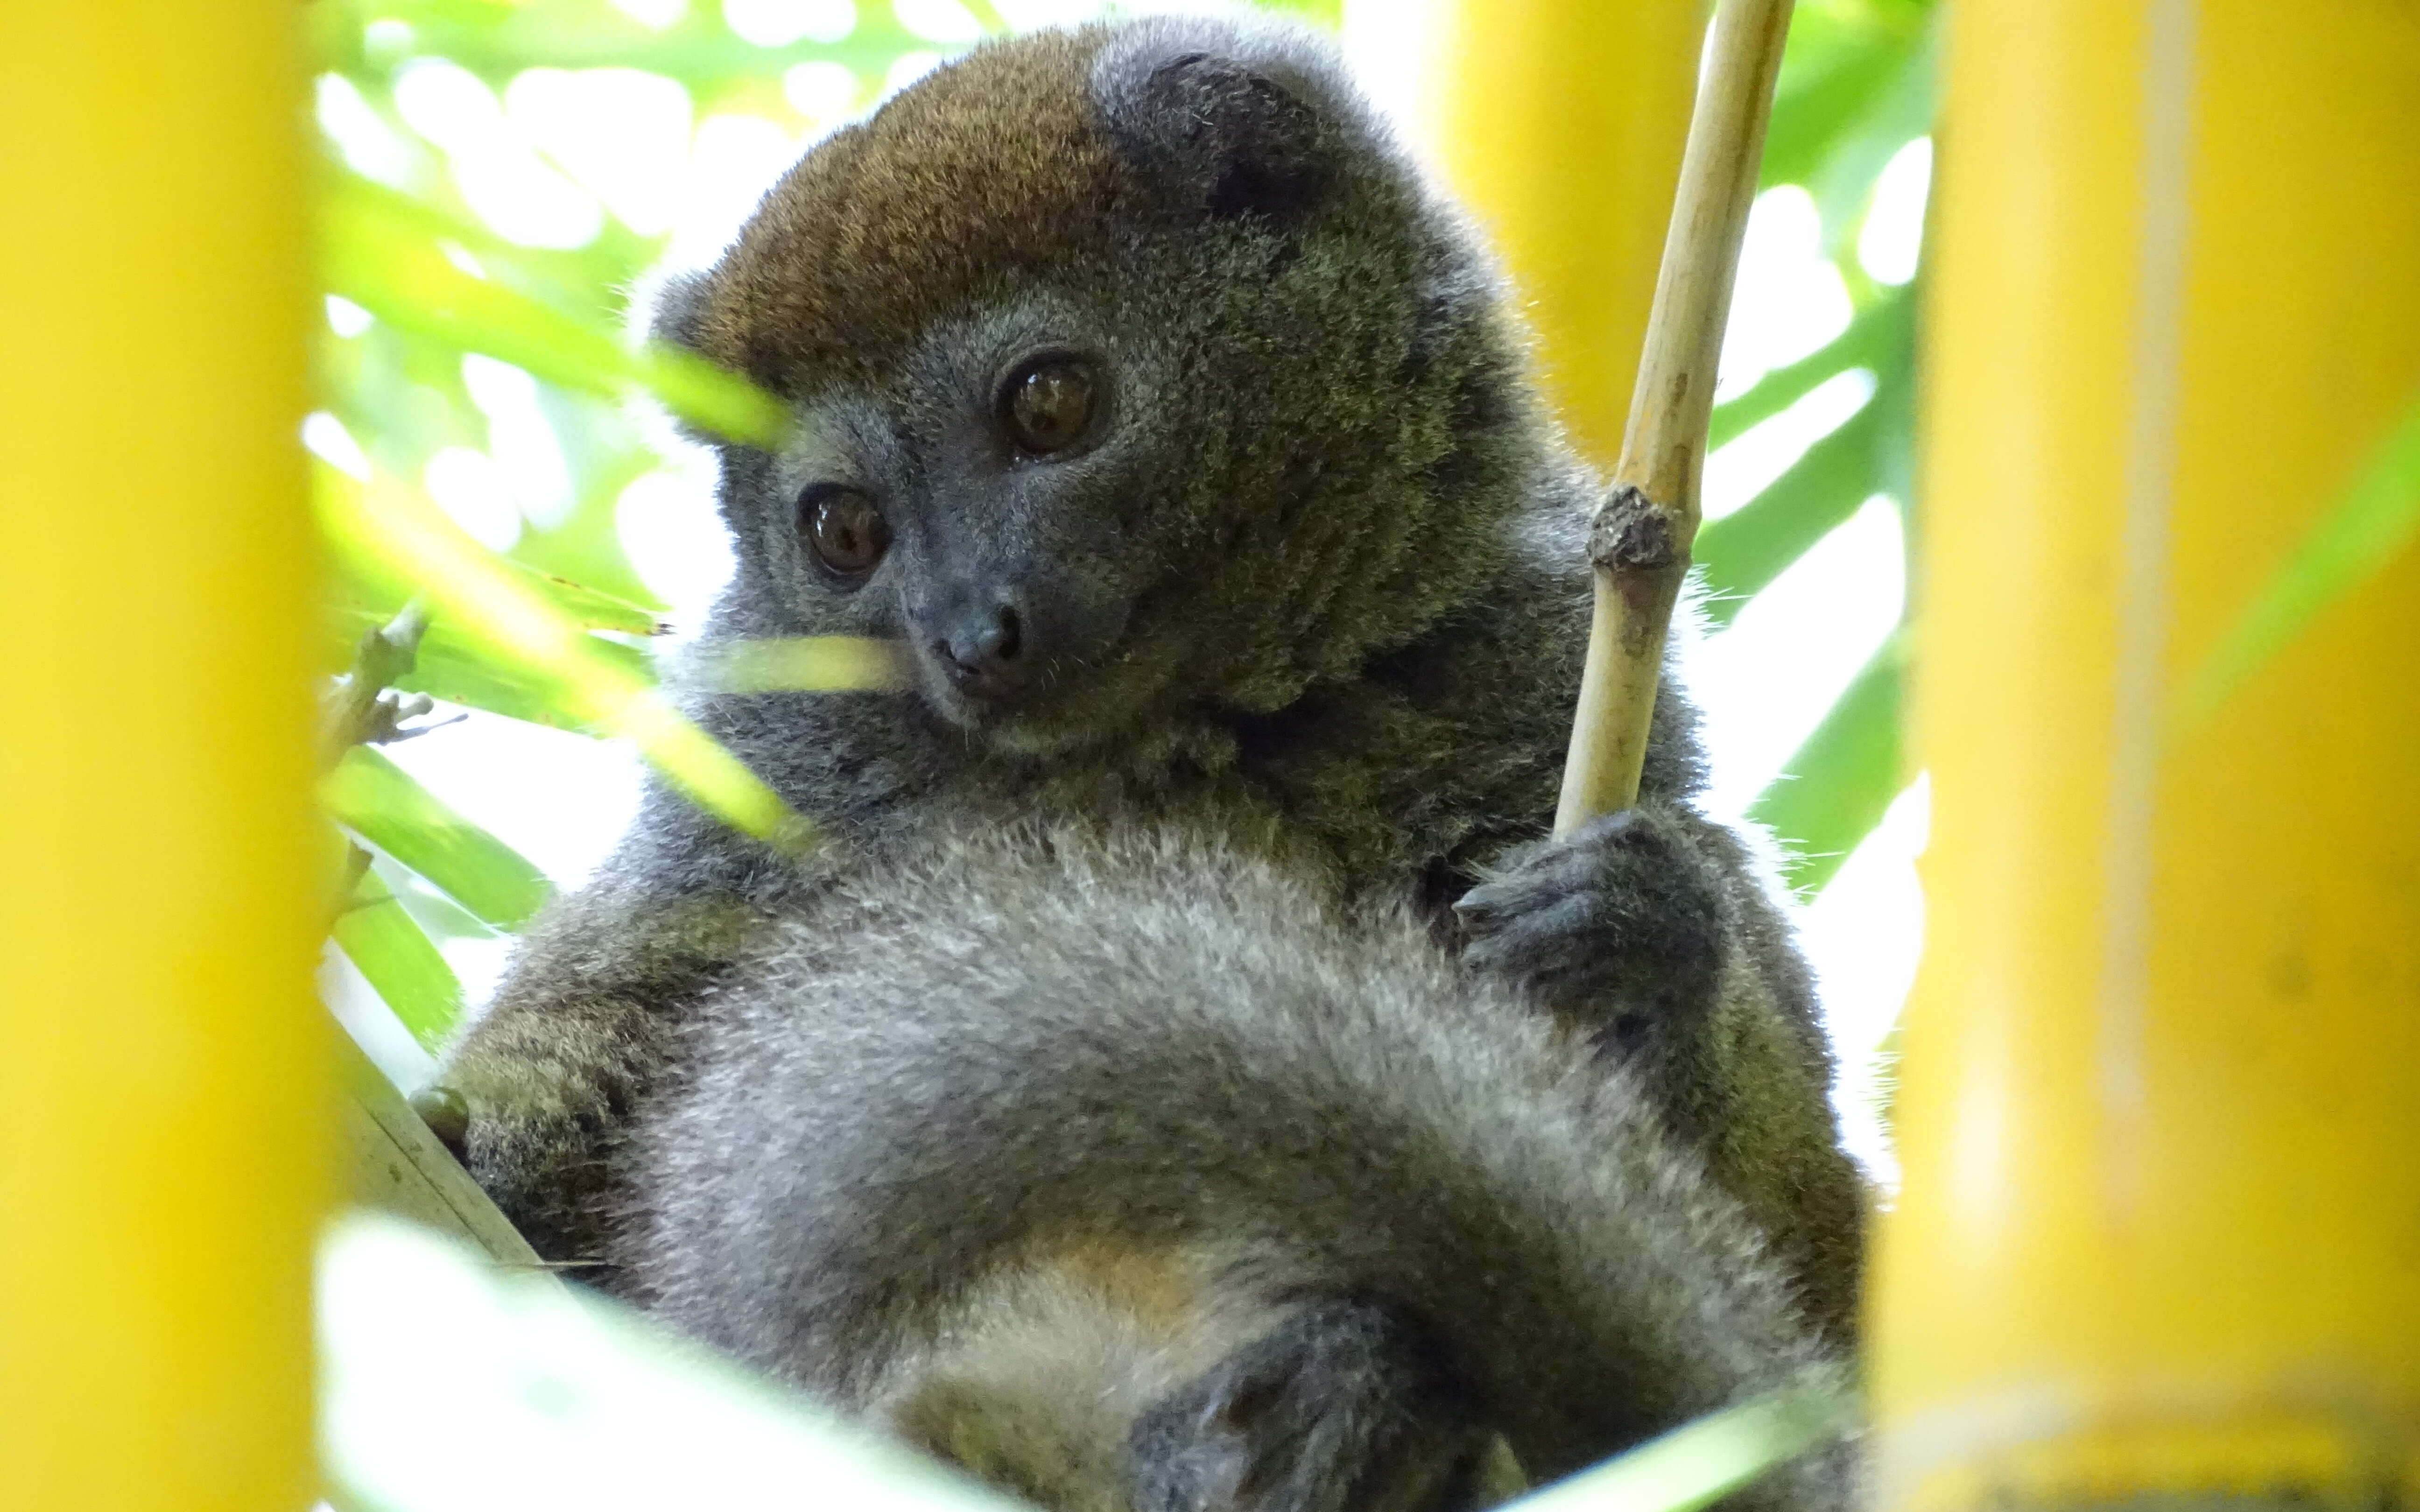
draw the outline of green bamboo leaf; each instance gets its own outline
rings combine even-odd
[[[1523,1512],[1693,1512],[1852,1427],[1857,1416],[1854,1401],[1838,1384],[1827,1380],[1810,1378],[1709,1414],[1510,1504]]]
[[[587,629],[650,637],[667,633],[669,625],[652,609],[552,574],[542,573],[507,558],[498,557],[499,565],[515,575],[523,589],[549,601],[556,610]],[[397,609],[409,595],[389,575],[374,591],[392,596]],[[393,614],[382,606],[373,609],[365,600],[359,610],[365,615]],[[363,563],[354,564],[375,574],[378,563]]]
[[[593,735],[601,733],[565,693],[560,679],[539,669],[506,663],[493,656],[486,647],[448,625],[442,631],[433,625],[411,670],[394,683],[398,689],[554,729]],[[599,641],[597,655],[614,663],[632,680],[653,683],[654,670],[642,654],[629,647]]]
[[[460,1016],[463,999],[459,981],[441,952],[374,871],[365,871],[358,882],[349,907],[337,918],[330,933],[415,1040],[432,1054],[442,1047]]]
[[[2408,549],[2420,531],[2420,394],[2310,531],[2181,686],[2170,705],[2169,738],[2181,738],[2200,729],[2230,698],[2321,618],[2373,579]]]
[[[1854,515],[1866,499],[1882,490],[1886,460],[1881,454],[1883,395],[1878,393],[1862,410],[1821,440],[1749,504],[1702,527],[1691,550],[1706,592],[1705,613],[1714,625],[1727,625],[1748,597],[1763,588],[1821,538]]]
[[[350,748],[321,785],[320,797],[332,816],[367,842],[429,882],[487,924],[507,932],[520,929],[551,895],[552,887],[542,872],[494,836],[458,814],[381,753],[364,746]]]
[[[323,271],[332,289],[401,330],[508,362],[565,389],[615,399],[635,389],[650,394],[673,413],[711,432],[752,445],[777,446],[787,426],[787,409],[780,400],[686,350],[653,342],[633,352],[610,332],[588,325],[524,294],[458,268],[423,229],[393,212],[389,197],[375,194],[341,178],[323,202]]]
[[[1259,0],[1259,8],[1288,15],[1332,32],[1341,28],[1342,21],[1342,0]]]
[[[1901,735],[1906,670],[1906,633],[1902,628],[1880,648],[1752,807],[1748,817],[1771,829],[1785,848],[1784,879],[1803,896],[1817,893],[1829,882],[1852,850],[1878,825],[1905,781]]]
[[[1806,184],[1820,212],[1827,248],[1836,254],[1843,250],[1865,213],[1879,174],[1902,147],[1931,131],[1937,109],[1936,89],[1940,27],[1929,27],[1916,47],[1900,61],[1894,72],[1848,126],[1833,137]]]
[[[1828,345],[1800,361],[1768,372],[1750,390],[1714,409],[1709,427],[1709,449],[1717,448],[1795,404],[1829,378],[1853,368],[1864,367],[1880,374],[1902,372],[1913,365],[1914,284],[1890,289],[1856,313],[1847,330]]]
[[[700,651],[697,657],[698,675],[718,691],[741,694],[796,691],[870,690],[893,691],[907,687],[912,674],[901,642],[856,637],[820,636],[744,640]]]
[[[396,686],[403,690],[551,728],[593,735],[601,733],[566,694],[559,679],[541,670],[504,663],[450,626],[442,634],[433,629],[412,671],[397,679]],[[627,680],[648,685],[655,681],[654,667],[634,648],[599,640],[593,655],[613,664]]]
[[[429,625],[411,669],[395,680],[396,688],[553,728],[597,734],[578,707],[565,698],[560,680],[547,671],[496,656],[491,646],[450,621]],[[392,564],[377,560],[358,538],[329,538],[336,570],[338,597],[328,620],[334,654],[348,656],[365,631],[387,624],[418,589],[401,579]],[[598,618],[591,599],[560,592],[564,582],[497,557],[498,568],[510,572],[520,586],[549,601],[559,611],[587,627]],[[657,680],[653,661],[640,648],[591,636],[592,655],[615,665],[628,678],[651,684]]]
[[[774,1505],[835,1508],[835,1512],[1032,1512],[1032,1505],[854,1422],[675,1334],[637,1311],[545,1274],[501,1265],[430,1229],[381,1215],[352,1213],[334,1223],[323,1243],[316,1299],[321,1365],[317,1380],[324,1469],[345,1504],[391,1512],[525,1512],[532,1504],[587,1512],[709,1512]]]
[[[524,575],[528,585],[585,628],[652,637],[669,632],[669,625],[652,609],[554,574],[540,572],[507,558],[503,560]]]
[[[404,192],[362,176],[333,156],[323,162],[322,202],[335,204],[346,219],[322,225],[325,233],[350,225],[370,228],[376,237],[442,245],[449,242],[469,253],[489,278],[589,323],[614,326],[627,307],[628,281],[653,261],[658,243],[634,235],[625,241],[601,233],[599,240],[575,250],[536,248],[505,239],[458,206],[451,208],[419,193]]]
[[[348,550],[389,564],[394,573],[419,585],[428,603],[432,625],[446,623],[477,643],[488,660],[528,668],[554,680],[558,703],[587,724],[631,740],[644,757],[695,802],[743,832],[785,849],[812,842],[807,824],[730,751],[674,709],[645,677],[634,675],[594,638],[413,492],[380,475],[365,486],[330,468],[320,468],[316,493],[323,532]]]

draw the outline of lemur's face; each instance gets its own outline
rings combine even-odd
[[[1167,352],[1156,343],[1078,301],[1035,293],[978,316],[938,324],[892,382],[878,389],[837,387],[801,404],[794,441],[772,459],[747,512],[768,588],[798,604],[802,623],[900,640],[913,662],[917,693],[952,723],[1007,748],[1042,751],[1072,745],[1171,692],[1186,660],[1178,594],[1166,593],[1195,521],[1181,457],[1169,456],[1170,428],[1153,421],[1171,400]]]
[[[1493,291],[1347,90],[1245,27],[1173,21],[1032,37],[984,49],[902,92],[868,123],[829,138],[783,178],[713,271],[672,291],[659,330],[792,400],[795,425],[779,450],[726,449],[723,502],[742,563],[735,592],[773,633],[852,633],[905,641],[923,700],[975,740],[1031,754],[1117,741],[1192,710],[1268,712],[1419,628],[1467,533],[1437,501],[1468,492],[1468,435],[1503,424],[1500,351],[1483,317]]]

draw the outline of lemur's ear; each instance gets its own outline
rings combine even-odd
[[[1137,27],[1112,40],[1094,60],[1092,83],[1095,104],[1117,148],[1128,161],[1211,215],[1287,217],[1315,203],[1333,175],[1340,147],[1338,124],[1324,107],[1315,65],[1306,66],[1286,55],[1291,38],[1260,35],[1215,23],[1175,22]]]
[[[647,299],[647,338],[696,351],[703,350],[702,328],[707,287],[707,275],[702,271],[672,273],[659,281]]]
[[[668,271],[647,275],[634,292],[629,316],[631,329],[644,328],[645,342],[671,346],[727,367],[730,358],[710,348],[709,316],[710,273],[704,271]],[[708,447],[721,444],[723,438],[658,405],[653,407],[682,440]]]

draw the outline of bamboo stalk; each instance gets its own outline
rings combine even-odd
[[[1564,835],[1591,818],[1630,806],[1637,796],[1669,620],[1698,527],[1707,424],[1745,221],[1756,187],[1770,105],[1792,9],[1791,0],[1725,0],[1715,16],[1708,69],[1696,103],[1620,462],[1590,531],[1595,608],[1555,831]]]
[[[0,4],[0,603],[42,638],[0,665],[0,1504],[25,1512],[303,1508],[314,1501],[311,1257],[332,1191],[326,1027],[311,998],[318,915],[308,700],[317,572],[296,425],[306,409],[313,283],[302,129],[304,8],[243,0],[132,0],[106,6]],[[146,383],[134,393],[128,358],[138,351]]]

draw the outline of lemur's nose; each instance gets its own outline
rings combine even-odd
[[[978,697],[998,698],[1016,692],[1022,684],[1026,668],[1023,626],[1013,606],[970,603],[949,616],[933,642],[934,653],[959,689]]]

